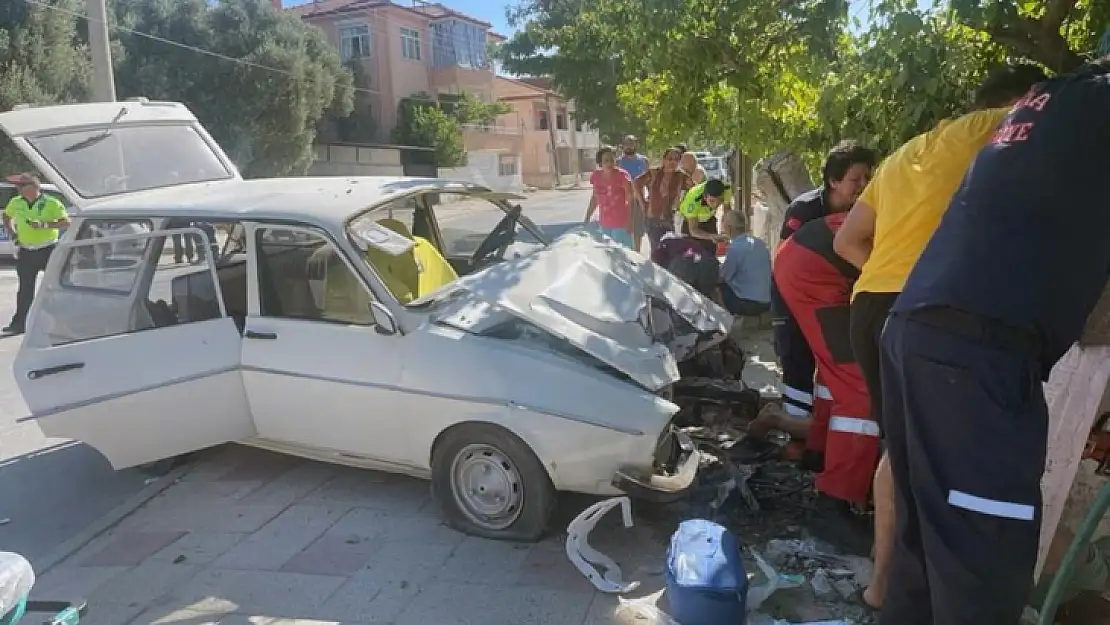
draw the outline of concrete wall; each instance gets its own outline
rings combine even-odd
[[[520,155],[491,151],[468,151],[468,165],[456,168],[440,168],[439,173],[440,178],[471,182],[485,186],[495,191],[510,192],[519,192],[523,189],[524,185],[520,171]],[[515,158],[517,163],[517,171],[514,175],[501,176],[500,171],[500,164],[503,159],[507,160]]]
[[[316,159],[308,172],[309,176],[399,176],[403,175],[400,149],[389,147],[364,147],[329,144],[316,145]]]

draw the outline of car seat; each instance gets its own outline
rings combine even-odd
[[[424,238],[412,235],[408,228],[397,219],[380,219],[377,223],[413,241],[413,247],[406,253],[395,256],[373,248],[367,250],[367,259],[383,279],[387,287],[402,303],[406,303],[432,292],[458,279],[458,274],[431,242]]]

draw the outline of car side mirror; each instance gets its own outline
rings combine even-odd
[[[372,315],[375,326],[375,331],[384,335],[392,335],[397,333],[397,326],[394,317],[384,305],[376,301],[370,302],[370,311]]]

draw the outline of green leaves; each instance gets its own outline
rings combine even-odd
[[[352,111],[354,100],[352,71],[342,66],[337,52],[320,30],[292,15],[276,12],[266,0],[115,0],[111,5],[117,22],[129,28],[206,50],[231,59],[202,54],[120,31],[116,36],[123,48],[123,58],[117,61],[117,88],[120,97],[136,96],[183,101],[188,105],[249,177],[303,174],[312,162],[316,126],[327,113],[343,118]]]
[[[48,104],[68,102],[87,97],[91,70],[86,48],[78,36],[76,20],[72,15],[31,5],[20,1],[0,2],[0,111],[8,111],[17,103]],[[31,166],[5,136],[0,136],[0,174],[5,175],[12,172],[26,170]],[[81,8],[76,0],[61,0],[55,4],[61,8],[76,11]]]

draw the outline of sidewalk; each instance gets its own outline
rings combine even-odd
[[[88,598],[88,625],[206,624],[301,625],[394,623],[398,625],[455,624],[494,625],[605,625],[622,622],[614,618],[617,597],[598,593],[566,558],[561,528],[589,502],[569,496],[547,540],[535,545],[503,543],[464,536],[444,526],[425,482],[391,475],[316,463],[238,446],[228,446],[205,452],[188,473],[156,498],[42,576],[32,592],[36,598]],[[619,562],[626,578],[643,582],[632,598],[648,595],[662,587],[662,557],[666,537],[644,524],[625,530],[613,513],[591,535],[591,544]]]

